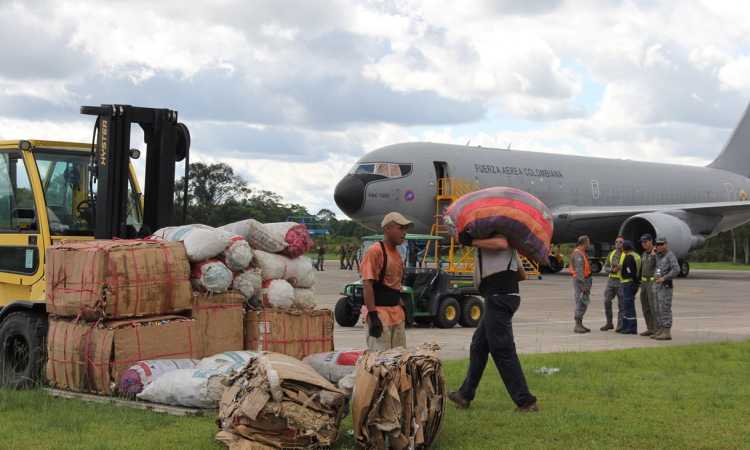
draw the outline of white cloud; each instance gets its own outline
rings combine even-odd
[[[721,88],[725,90],[733,90],[742,92],[746,94],[750,92],[750,58],[746,55],[742,55],[731,60],[721,67],[718,72],[718,77],[721,82]]]

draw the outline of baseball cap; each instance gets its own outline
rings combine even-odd
[[[647,233],[642,236],[641,237],[639,241],[642,242],[646,241],[653,240],[653,236]]]
[[[663,244],[667,242],[667,241],[666,237],[657,237],[655,241],[655,244]]]
[[[632,250],[633,248],[632,242],[628,240],[625,240],[622,245],[623,250]]]
[[[388,223],[394,222],[400,225],[407,226],[407,230],[408,229],[414,228],[414,222],[407,220],[404,216],[397,212],[392,212],[387,214],[381,223],[381,227],[384,228]]]

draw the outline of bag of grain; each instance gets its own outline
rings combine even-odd
[[[262,302],[265,307],[278,308],[293,308],[295,299],[294,288],[289,283],[284,280],[268,280],[263,282],[263,285],[261,289]]]
[[[315,283],[315,278],[311,260],[307,257],[291,258],[285,255],[270,253],[262,251],[255,251],[256,261],[257,267],[261,269],[261,276],[263,280],[279,279],[284,280],[297,287],[312,287]]]
[[[217,232],[216,230],[206,226],[201,226],[185,225],[187,226],[169,227],[158,230],[152,235],[152,238],[161,239],[172,242],[180,241],[184,243],[188,258],[190,262],[199,262],[214,258],[232,244],[232,239],[228,234]]]
[[[284,241],[285,235],[268,229],[265,225],[253,219],[247,219],[245,220],[222,226],[220,229],[225,230],[245,238],[253,249],[261,250],[274,253],[282,251],[288,244]]]
[[[232,273],[223,263],[217,260],[208,260],[191,264],[192,269],[190,282],[194,289],[203,292],[221,293],[227,290],[232,282]]]
[[[297,309],[312,309],[316,307],[315,294],[314,287],[308,288],[304,288],[294,287],[294,302],[293,307]]]
[[[193,227],[201,228],[226,235],[232,242],[218,255],[217,259],[224,263],[232,272],[242,270],[247,267],[252,263],[253,257],[252,251],[249,244],[245,238],[241,236],[222,229],[210,227],[205,225],[195,224]]]
[[[249,268],[234,273],[231,287],[241,292],[247,300],[251,300],[255,295],[255,294],[260,292],[263,282],[260,269],[249,267]],[[258,306],[256,303],[251,306]]]

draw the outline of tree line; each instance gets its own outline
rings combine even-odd
[[[340,238],[360,238],[373,232],[350,220],[338,220],[332,211],[324,209],[312,214],[304,205],[283,202],[283,196],[268,190],[251,189],[247,181],[240,175],[235,173],[232,167],[226,163],[210,164],[196,162],[189,165],[189,179],[186,200],[185,195],[185,177],[180,177],[174,184],[175,200],[173,218],[173,223],[177,225],[198,223],[216,227],[251,218],[263,223],[284,222],[290,216],[301,216],[314,217],[328,221],[328,241]],[[187,219],[183,221],[183,207],[187,200]]]
[[[746,265],[750,265],[750,223],[740,226],[711,238],[706,241],[706,245],[701,250],[690,252],[686,257],[687,260],[693,262],[729,262],[742,263]]]

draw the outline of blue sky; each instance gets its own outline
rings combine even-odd
[[[0,139],[36,138],[89,141],[92,124],[78,113],[79,105],[119,103],[176,109],[193,137],[192,160],[230,163],[257,189],[272,190],[314,212],[324,207],[338,212],[332,199],[333,187],[359,157],[384,145],[417,140],[508,148],[608,157],[702,165],[714,159],[750,99],[749,10],[742,2],[665,2],[561,0],[538,1],[444,0],[383,1],[247,2],[112,1],[104,3],[87,0],[27,2],[0,0],[0,120]]]

